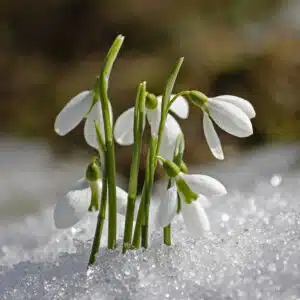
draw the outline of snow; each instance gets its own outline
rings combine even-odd
[[[275,145],[253,151],[236,159],[201,168],[201,172],[215,177],[226,185],[229,192],[227,196],[210,199],[204,205],[211,220],[212,232],[196,242],[188,236],[181,218],[177,217],[172,227],[173,246],[169,247],[163,245],[161,232],[153,232],[149,249],[127,252],[125,256],[120,253],[120,242],[117,251],[107,251],[103,246],[97,258],[97,264],[91,269],[86,269],[95,225],[95,214],[87,216],[75,226],[66,230],[58,230],[54,228],[52,215],[53,209],[50,199],[39,211],[24,217],[0,223],[0,299],[170,299],[280,299],[293,300],[300,299],[300,207],[299,203],[300,187],[299,144],[285,146]],[[43,176],[52,176],[51,169],[47,168]],[[195,167],[191,172],[200,169]]]

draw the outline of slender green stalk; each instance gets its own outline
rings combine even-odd
[[[103,172],[102,173],[102,184],[101,203],[100,208],[97,219],[97,223],[93,242],[89,260],[88,265],[88,267],[94,264],[96,255],[98,253],[101,241],[101,240],[103,229],[105,218],[107,202],[107,174],[104,167],[103,169],[102,167]],[[98,149],[100,157],[101,157],[101,152],[105,154],[106,150],[102,135],[98,125],[97,121],[94,121],[94,126],[96,131],[98,144],[99,149]],[[96,181],[97,189],[97,196],[99,192],[98,186],[98,183]],[[101,162],[100,162],[102,166],[104,165],[105,167],[105,161]],[[99,201],[97,197],[97,204],[98,202]]]
[[[100,210],[98,214],[96,228],[90,256],[88,264],[88,267],[94,264],[96,255],[98,253],[101,241],[101,240],[103,229],[105,219],[107,200],[107,177],[104,172],[102,180],[102,190],[101,201]]]
[[[177,213],[178,215],[181,211],[182,207],[181,200],[179,194],[177,194]]]
[[[116,246],[117,230],[117,213],[116,190],[116,168],[115,163],[114,142],[110,117],[109,99],[107,94],[109,78],[112,67],[115,60],[122,45],[124,38],[123,36],[119,35],[115,40],[108,53],[105,59],[104,64],[102,70],[100,74],[100,84],[99,88],[104,124],[105,136],[106,150],[107,148],[105,161],[106,163],[106,169],[108,180],[109,209],[108,230],[108,248],[113,250]]]
[[[169,246],[171,245],[171,224],[169,224],[163,228],[163,236],[164,244],[165,244]],[[169,178],[167,189],[169,189],[170,188],[172,184],[172,180],[170,179]]]
[[[149,167],[149,174],[150,174],[146,189],[147,191],[145,199],[144,208],[144,216],[142,226],[142,247],[147,248],[148,248],[148,238],[149,220],[149,216],[150,204],[153,186],[154,182],[155,162],[155,154],[157,143],[157,138],[153,137],[152,136],[150,143],[149,151],[148,155],[149,157],[148,161]]]
[[[94,126],[96,131],[97,137],[98,142],[99,152],[105,153],[106,149],[106,147],[105,142],[103,138],[98,124],[96,120],[94,120]],[[101,155],[100,156],[101,158]]]
[[[172,245],[171,244],[171,224],[168,225],[163,228],[163,236],[164,244],[168,246]]]
[[[156,152],[156,155],[158,155],[162,139],[163,133],[165,126],[165,121],[167,117],[168,111],[168,104],[169,104],[174,85],[178,75],[180,69],[185,58],[181,57],[177,62],[168,79],[165,88],[162,99],[161,117],[158,134],[158,140]],[[155,168],[156,166],[157,160],[155,157]]]
[[[165,88],[163,95],[162,102],[161,116],[158,134],[155,151],[152,164],[151,171],[146,169],[146,177],[144,182],[143,191],[142,197],[138,213],[134,234],[132,246],[133,245],[134,248],[138,248],[140,243],[141,227],[144,223],[143,238],[143,245],[146,246],[148,245],[148,231],[149,213],[145,219],[144,212],[146,206],[149,206],[150,200],[148,202],[147,198],[151,198],[152,190],[154,179],[155,171],[157,164],[157,157],[161,143],[166,120],[168,112],[168,105],[175,82],[184,59],[180,58],[177,62],[168,79]]]
[[[146,173],[145,180],[142,192],[141,201],[139,207],[135,228],[132,243],[132,247],[135,248],[139,248],[141,243],[141,230],[143,222],[145,209],[144,211],[147,192],[146,186],[145,182],[147,182],[149,177],[148,171],[146,167]]]
[[[124,232],[123,247],[122,252],[125,253],[128,248],[131,248],[131,243],[133,224],[134,219],[135,205],[137,193],[137,189],[139,168],[140,160],[141,146],[145,116],[145,105],[146,91],[146,87],[145,82],[139,85],[137,93],[137,97],[135,107],[134,130],[134,142],[133,156],[130,173],[129,185],[127,203],[127,208],[126,215]]]
[[[148,193],[149,195],[148,184],[150,176],[149,163],[149,156],[150,152],[149,151],[147,155],[146,166],[145,177],[143,187],[141,199],[138,211],[134,233],[133,237],[132,246],[134,248],[139,248],[141,243],[141,239],[142,227],[144,219],[145,209],[145,204],[147,196]]]

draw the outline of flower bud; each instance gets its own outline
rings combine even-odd
[[[92,162],[88,165],[86,172],[86,176],[85,176],[87,181],[92,182],[93,182],[97,181],[100,177],[100,169],[99,165],[96,160],[98,159],[96,158],[94,158]]]
[[[208,97],[204,94],[198,91],[194,90],[190,91],[189,91],[185,97],[195,105],[200,108],[203,108],[204,104],[208,101]]]
[[[176,183],[178,191],[184,196],[184,199],[187,204],[191,204],[190,203],[198,198],[198,195],[192,191],[190,187],[186,182],[184,179],[179,176],[175,179],[176,181]]]
[[[158,103],[157,98],[154,94],[150,93],[147,93],[146,97],[146,101],[145,106],[146,104],[146,108],[151,109],[156,109]]]

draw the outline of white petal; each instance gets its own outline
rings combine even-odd
[[[220,140],[215,130],[214,126],[207,113],[205,112],[204,111],[203,123],[203,127],[206,140],[211,151],[214,156],[218,159],[223,160],[224,158],[222,147]]]
[[[149,123],[151,130],[151,135],[153,136],[157,136],[159,128],[161,116],[161,105],[160,107],[159,103],[155,109],[146,109],[146,113],[147,119]]]
[[[170,109],[179,117],[183,119],[184,119],[188,118],[189,112],[189,106],[187,101],[184,97],[180,96],[176,98],[175,102],[171,105]],[[171,98],[175,96],[174,94]]]
[[[57,134],[61,135],[65,135],[77,126],[84,117],[91,107],[93,99],[92,100],[92,95],[91,91],[83,91],[69,101],[56,118],[54,128]]]
[[[168,114],[167,118],[166,119],[165,127],[160,148],[159,155],[166,159],[171,160],[173,159],[173,156],[175,148],[177,138],[179,134],[182,134],[182,130],[181,130],[180,126],[174,117]]]
[[[87,144],[96,149],[99,149],[97,136],[95,128],[94,121],[97,121],[101,133],[104,141],[105,141],[105,137],[104,124],[102,110],[101,102],[97,101],[90,113],[89,113],[85,123],[84,130],[84,136],[87,143]],[[109,101],[110,116],[110,120],[112,125],[113,117],[111,103]]]
[[[211,202],[208,199],[208,198],[203,195],[199,194],[198,197],[197,201],[199,201],[201,205],[204,209],[209,207],[211,206]]]
[[[218,101],[214,99],[208,99],[207,106],[209,110],[210,115],[219,127],[230,134],[239,137],[246,137],[252,134],[253,130],[251,122],[247,115],[239,108],[233,104],[222,101]]]
[[[221,100],[232,104],[236,106],[242,110],[250,119],[255,117],[256,115],[256,113],[251,103],[243,98],[231,95],[223,95],[215,97],[214,98],[214,99]]]
[[[162,227],[164,227],[171,223],[171,222],[175,216],[177,211],[178,202],[177,201],[177,190],[176,186],[173,186],[166,191],[165,194],[162,195],[159,207],[158,206],[157,216],[157,220],[158,224]]]
[[[210,231],[210,223],[206,213],[202,206],[198,200],[196,200],[189,204],[185,203],[185,201],[182,201],[182,208],[181,212],[186,226],[189,234],[193,237],[197,239],[197,238],[201,238],[206,232]]]
[[[72,226],[79,222],[88,211],[90,203],[91,197],[91,193],[89,185],[87,181],[83,178],[81,178],[70,191],[66,193],[64,197],[57,202],[54,209],[54,214],[53,212],[55,226],[58,228],[67,228]]]
[[[133,144],[134,140],[134,108],[130,108],[121,114],[116,121],[114,129],[114,136],[117,143],[121,145],[129,145]]]
[[[122,189],[118,187],[117,187],[116,191],[117,199],[117,212],[125,216],[126,215],[127,201],[128,196],[127,192],[126,192]]]
[[[181,172],[178,176],[179,176],[185,180],[192,190],[193,191],[198,194],[202,194],[206,196],[219,196],[224,195],[227,193],[226,189],[222,183],[221,183],[217,180],[209,176],[200,174],[185,174]]]
[[[157,217],[158,206],[152,203],[152,198],[150,203],[149,218],[149,236],[151,236],[153,231],[154,231],[160,228],[160,225],[158,224]],[[138,209],[138,206],[137,207]]]
[[[179,134],[183,133],[179,124],[174,117],[169,114],[168,114],[166,119],[164,133],[167,137],[170,142],[176,142],[176,140]]]

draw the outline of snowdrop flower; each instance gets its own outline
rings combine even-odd
[[[91,191],[89,183],[85,178],[81,178],[64,196],[64,197],[57,202],[55,206],[53,214],[55,226],[61,229],[70,227],[74,225],[80,221],[88,212],[91,200]],[[127,197],[127,193],[123,190],[117,186],[117,208],[119,214],[126,215]],[[102,187],[102,183],[101,178],[97,180],[99,195],[101,195]]]
[[[117,143],[121,145],[130,145],[134,143],[133,124],[134,126],[134,106],[122,113],[116,121],[114,131],[114,135]],[[173,154],[173,148],[177,137],[182,131],[178,123],[172,115],[168,114],[166,119],[164,132],[161,145],[160,154],[164,157],[169,158],[169,156]],[[162,96],[155,97],[154,95],[148,94],[149,95],[146,100],[146,116],[151,129],[151,136],[157,136],[158,134],[161,115]],[[189,111],[189,107],[187,102],[185,98],[180,96],[174,102],[169,109],[180,118],[185,119],[188,117]]]
[[[56,118],[54,126],[55,132],[61,136],[65,135],[75,128],[84,118],[87,118],[85,124],[84,131],[84,135],[87,143],[94,148],[98,149],[98,145],[96,132],[94,126],[94,120],[97,120],[101,133],[105,133],[104,132],[104,126],[101,103],[99,100],[94,103],[94,98],[93,91],[85,91],[81,92],[70,100],[61,111]],[[111,121],[112,123],[112,110],[110,102],[109,105]]]
[[[222,147],[218,136],[215,130],[212,120],[222,129],[228,133],[241,138],[249,136],[254,133],[250,119],[254,118],[256,114],[252,104],[248,101],[242,98],[230,95],[224,95],[211,98],[206,97],[205,95],[197,91],[192,91],[187,97],[196,105],[201,107],[204,113],[203,122],[204,133],[211,152],[218,159],[224,159]]]
[[[185,174],[181,172],[173,178],[175,179],[175,185],[168,189],[162,199],[158,208],[156,220],[160,226],[164,227],[171,223],[177,212],[178,205],[178,192],[180,196],[179,199],[181,202],[181,212],[185,225],[190,235],[195,238],[199,238],[206,232],[210,230],[210,223],[205,211],[201,203],[206,201],[206,197],[213,196],[221,196],[226,194],[227,192],[224,186],[218,181],[210,176],[198,174]]]

